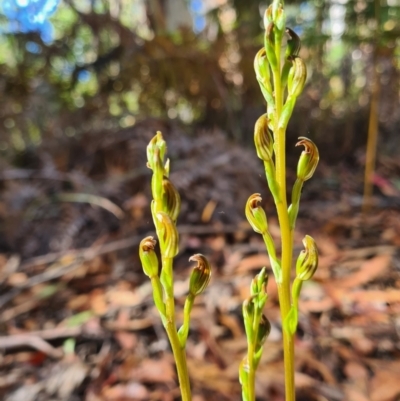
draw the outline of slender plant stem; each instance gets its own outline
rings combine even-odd
[[[166,317],[166,322],[165,327],[171,346],[176,364],[182,399],[182,401],[191,401],[191,392],[185,352],[181,345],[176,329],[174,300],[173,289],[173,279],[172,258],[163,258],[162,261],[163,265],[162,272],[164,276],[171,280],[169,286],[164,283],[165,293]]]
[[[279,185],[280,197],[279,201],[276,205],[281,232],[282,266],[282,283],[278,284],[278,292],[280,303],[281,318],[283,323],[291,308],[290,289],[290,285],[292,261],[292,256],[293,240],[290,225],[287,207],[286,182],[286,135],[285,128],[280,127],[279,121],[281,116],[283,105],[283,91],[281,86],[280,65],[274,73],[274,84],[276,109],[275,114],[275,129],[274,133],[276,146],[275,150],[276,172],[276,179]],[[294,364],[294,345],[293,336],[283,330],[284,361],[285,379],[285,397],[286,401],[295,401]],[[278,63],[280,63],[280,48],[276,48]]]
[[[248,378],[248,401],[254,401],[255,399],[255,369],[253,368],[254,360],[253,358],[255,350],[253,342],[248,345],[248,363],[249,367]]]
[[[172,349],[176,365],[178,376],[179,383],[182,399],[182,401],[191,401],[191,392],[188,371],[187,366],[186,355],[184,351],[181,346],[176,330],[175,321],[168,321],[165,327]]]

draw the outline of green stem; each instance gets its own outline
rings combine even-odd
[[[162,263],[161,282],[164,288],[165,294],[166,316],[166,322],[164,326],[166,330],[171,346],[176,364],[182,400],[183,401],[191,401],[191,392],[186,357],[185,350],[181,346],[178,334],[176,330],[175,313],[175,307],[173,291],[173,279],[172,258],[162,258]]]
[[[189,293],[185,301],[184,308],[184,318],[183,323],[180,329],[179,330],[178,334],[182,348],[185,348],[190,326],[190,315],[193,305],[195,297],[192,293]]]
[[[191,401],[191,392],[188,371],[187,366],[186,355],[184,349],[182,349],[176,329],[175,322],[168,321],[165,327],[171,346],[173,353],[178,375],[179,384],[182,398],[182,401]]]
[[[282,274],[282,283],[278,285],[278,292],[280,304],[281,319],[283,323],[290,310],[291,305],[290,288],[293,240],[290,225],[287,207],[286,184],[286,135],[285,128],[279,126],[279,121],[281,116],[283,105],[283,91],[281,86],[280,65],[278,71],[274,73],[274,85],[276,105],[275,124],[274,136],[275,142],[276,180],[279,186],[280,194],[280,200],[276,204],[281,234],[281,248],[282,256],[281,260]],[[294,345],[293,336],[283,330],[284,363],[285,377],[285,389],[286,401],[295,401],[294,364]],[[276,46],[275,49],[278,63],[280,63],[280,46]]]

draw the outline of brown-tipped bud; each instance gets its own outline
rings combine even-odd
[[[198,263],[193,269],[190,278],[189,291],[192,295],[196,296],[202,293],[208,285],[210,281],[211,275],[211,268],[210,264],[204,255],[200,254],[197,254],[190,257],[189,261],[194,261]]]
[[[274,17],[274,21],[278,30],[279,30],[282,34],[285,27],[286,21],[286,14],[282,6],[282,4],[280,4],[277,9]]]
[[[304,62],[300,57],[295,57],[289,74],[287,85],[288,85],[288,96],[298,97],[300,95],[304,88],[307,76],[307,71],[306,66]]]
[[[262,293],[266,293],[267,289],[268,281],[268,274],[266,273],[266,269],[264,266],[261,271],[256,275],[252,281],[250,291],[252,296],[258,295],[258,294]]]
[[[179,236],[175,225],[173,221],[169,215],[163,212],[157,212],[156,217],[160,223],[161,227],[160,240],[161,253],[163,257],[168,258],[173,258],[178,254],[179,250]]]
[[[318,266],[318,250],[316,244],[314,240],[311,236],[306,235],[303,240],[303,244],[305,248],[300,254],[297,260],[296,265],[296,278],[302,281],[310,280],[313,276]]]
[[[255,125],[254,132],[254,139],[257,155],[261,159],[267,162],[271,160],[273,155],[273,138],[271,133],[269,129],[269,120],[266,113],[258,119]]]
[[[300,156],[297,168],[297,177],[301,180],[305,181],[310,179],[313,175],[315,171],[319,161],[319,152],[317,146],[309,139],[305,137],[299,137],[300,141],[295,146],[304,146],[305,149]]]
[[[262,315],[260,321],[258,329],[258,333],[256,343],[256,347],[255,351],[257,352],[264,344],[271,331],[271,325],[269,321],[265,316],[266,315]]]
[[[152,277],[158,275],[159,262],[154,250],[155,248],[156,242],[152,236],[148,236],[141,241],[139,247],[139,254],[143,270],[146,275],[151,278]]]
[[[245,210],[245,214],[248,221],[252,227],[255,232],[262,234],[267,232],[268,228],[267,218],[264,210],[260,204],[262,200],[261,195],[257,193],[250,196],[246,204]]]
[[[264,27],[266,30],[268,26],[272,21],[273,23],[272,6],[272,5],[269,5],[264,14],[264,20],[263,18],[264,23]]]
[[[180,196],[178,192],[172,183],[165,177],[162,182],[163,190],[162,202],[163,206],[163,211],[169,215],[175,223],[177,219],[180,211],[181,204],[181,200]]]
[[[293,59],[298,56],[301,46],[301,42],[299,36],[290,28],[286,28],[286,32],[289,37],[287,41],[287,45],[286,52],[285,54],[287,59]]]

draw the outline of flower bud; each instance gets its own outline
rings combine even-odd
[[[178,254],[179,250],[179,236],[175,225],[170,216],[164,212],[159,212],[155,215],[161,225],[160,241],[161,253],[163,257],[168,258],[173,258]]]
[[[268,282],[268,274],[266,273],[266,269],[264,266],[261,271],[256,275],[252,281],[251,286],[251,295],[257,295],[261,293],[266,293],[266,290]]]
[[[162,164],[165,156],[166,150],[166,143],[160,131],[157,131],[156,135],[152,138],[147,147],[147,166],[152,169],[154,169],[153,167],[154,155],[156,149],[158,149],[159,153],[159,157],[161,161],[161,165]]]
[[[293,64],[289,73],[288,80],[288,96],[292,96],[297,97],[300,95],[304,88],[307,76],[307,70],[304,62],[299,56],[293,59]]]
[[[168,158],[165,163],[164,166],[164,176],[168,178],[170,174],[170,159]]]
[[[254,306],[254,297],[250,297],[246,299],[245,299],[242,305],[243,320],[244,322],[246,334],[247,338],[252,338],[253,336],[253,331],[254,311],[255,307]]]
[[[257,193],[250,196],[246,204],[245,210],[245,214],[248,221],[252,227],[255,232],[262,234],[268,231],[268,227],[267,218],[264,209],[259,205],[262,200],[261,195]]]
[[[139,255],[144,273],[150,278],[154,276],[158,275],[159,262],[154,250],[156,242],[152,236],[148,236],[141,241],[139,247]]]
[[[257,352],[264,344],[271,331],[271,325],[269,321],[265,316],[266,315],[262,315],[260,321],[258,329],[256,344],[255,351]]]
[[[153,173],[151,181],[151,187],[153,199],[159,200],[162,196],[163,187],[162,184],[164,172],[164,169],[160,155],[160,149],[155,147],[153,154],[153,159],[151,163]]]
[[[272,21],[273,23],[272,9],[272,5],[268,6],[264,14],[264,27],[266,30],[268,26]]]
[[[299,137],[300,141],[295,145],[298,146],[303,145],[305,149],[300,156],[297,168],[297,177],[301,180],[305,181],[310,179],[313,175],[315,171],[319,161],[319,152],[317,146],[309,139],[305,137]]]
[[[162,182],[163,190],[162,202],[163,206],[163,211],[169,215],[175,224],[178,217],[180,210],[181,204],[181,200],[180,196],[178,192],[172,183],[165,177]]]
[[[299,36],[290,28],[286,28],[286,33],[288,34],[289,38],[287,41],[287,45],[286,52],[285,54],[287,59],[293,59],[297,57],[299,53],[301,46],[301,42]]]
[[[278,67],[278,62],[275,51],[275,26],[273,22],[271,22],[267,27],[266,31],[265,40],[265,44],[266,54],[270,65],[272,70],[276,71]]]
[[[196,296],[202,293],[205,289],[209,283],[211,276],[211,267],[207,259],[201,254],[197,254],[190,257],[189,261],[196,261],[197,265],[193,269],[190,278],[189,291],[192,295]]]
[[[254,60],[254,68],[256,75],[256,77],[259,83],[265,99],[269,105],[273,105],[274,102],[272,86],[271,87],[270,67],[266,56],[266,52],[265,48],[261,48],[257,53]]]
[[[316,244],[314,240],[311,236],[306,235],[303,240],[303,244],[305,248],[300,254],[297,260],[296,265],[296,278],[302,281],[310,280],[313,276],[318,266],[318,250]]]
[[[255,125],[254,134],[254,138],[257,155],[262,160],[267,162],[272,159],[273,151],[273,138],[271,133],[268,127],[269,125],[269,120],[266,114],[264,114],[258,119]]]
[[[286,14],[282,6],[282,4],[279,4],[274,17],[274,21],[276,25],[277,29],[280,33],[280,35],[278,36],[282,37],[282,33],[283,33],[286,21]]]

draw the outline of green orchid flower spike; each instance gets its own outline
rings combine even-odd
[[[184,319],[182,327],[178,330],[176,325],[174,287],[173,261],[179,250],[179,236],[176,224],[181,206],[181,198],[175,187],[169,179],[170,165],[169,159],[165,160],[167,145],[161,133],[157,132],[147,146],[147,167],[152,170],[151,189],[152,193],[151,212],[160,247],[160,261],[155,252],[156,241],[151,235],[142,240],[139,247],[139,255],[144,273],[149,277],[151,282],[154,302],[169,339],[176,364],[182,400],[191,401],[191,391],[185,350],[187,337],[189,332],[190,314],[195,298],[203,292],[209,283],[211,272],[211,267],[205,256],[198,254],[191,257],[189,261],[196,261],[197,265],[192,271],[187,297],[184,308]]]
[[[283,0],[275,0],[267,9],[264,16],[265,35],[264,46],[255,56],[254,67],[256,77],[267,105],[266,113],[261,116],[255,124],[254,139],[257,155],[263,162],[268,186],[275,203],[280,229],[280,242],[281,254],[277,255],[274,240],[269,231],[267,216],[261,205],[261,194],[254,194],[249,197],[245,207],[246,218],[255,232],[263,236],[271,267],[277,284],[283,330],[283,339],[286,401],[295,401],[294,366],[294,337],[296,332],[298,319],[298,302],[303,281],[311,279],[318,265],[318,252],[314,241],[309,235],[304,238],[305,250],[300,254],[296,267],[296,277],[292,283],[292,263],[294,230],[299,210],[303,184],[313,176],[319,160],[318,147],[308,138],[300,137],[296,146],[304,146],[297,168],[297,177],[292,189],[290,205],[287,198],[286,161],[286,130],[298,98],[306,87],[307,71],[306,65],[300,54],[301,44],[299,36],[287,26]],[[258,285],[253,279],[251,295],[243,304],[243,313],[245,329],[248,342],[248,353],[240,365],[239,376],[242,387],[243,399],[247,401],[255,401],[254,378],[265,337],[269,331],[267,321],[260,310],[263,305],[266,292],[259,290]]]

